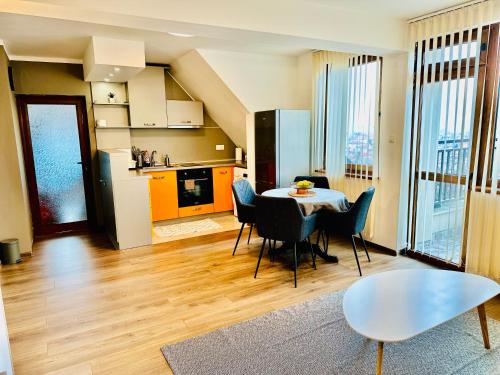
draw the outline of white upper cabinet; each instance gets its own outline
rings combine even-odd
[[[136,128],[163,128],[167,127],[167,115],[164,71],[164,67],[149,67],[149,66],[128,81],[129,110],[130,112],[130,126]]]
[[[169,100],[167,102],[168,128],[194,128],[204,126],[203,107],[203,103],[198,101]]]

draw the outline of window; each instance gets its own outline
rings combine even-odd
[[[354,60],[349,69],[348,86],[346,142],[345,157],[346,176],[353,177],[372,176],[374,162],[376,149],[376,131],[378,124],[379,111],[381,59],[364,56]]]

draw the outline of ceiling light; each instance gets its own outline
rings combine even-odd
[[[109,78],[105,78],[104,80],[105,82],[109,82],[110,81]]]
[[[193,37],[195,36],[191,34],[181,33],[173,32],[169,32],[167,33],[173,36],[179,37],[183,37],[190,38],[188,37]]]
[[[114,67],[114,71],[117,72],[121,71],[120,70],[120,68],[118,67]]]
[[[108,75],[109,77],[113,77],[115,75],[113,73],[109,73]]]

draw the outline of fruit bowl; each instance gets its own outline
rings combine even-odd
[[[306,194],[309,192],[307,191],[311,189],[314,187],[314,183],[310,181],[304,180],[296,182],[293,186],[292,184],[292,188],[296,189],[296,194]]]

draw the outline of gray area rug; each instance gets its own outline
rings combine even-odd
[[[342,308],[343,292],[339,292],[267,314],[260,317],[171,345],[160,348],[173,371],[176,375],[196,374],[374,374],[376,362],[376,342],[362,337],[351,329],[344,318]],[[486,350],[483,345],[479,321],[475,310],[402,343],[387,343],[384,348],[383,374],[460,374],[489,375],[500,374],[500,323],[492,319],[488,320],[492,350]]]

